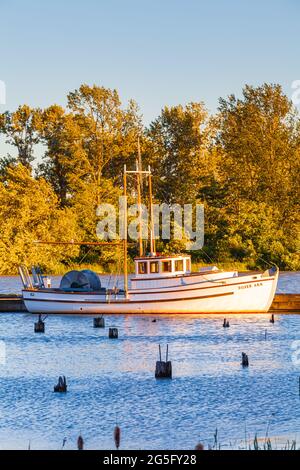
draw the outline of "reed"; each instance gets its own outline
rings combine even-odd
[[[213,435],[212,444],[208,440],[206,445],[201,445],[210,450],[223,450],[228,449],[232,450],[236,449],[240,450],[259,451],[284,450],[292,450],[290,451],[300,450],[299,446],[296,439],[286,439],[285,441],[276,437],[272,438],[266,436],[263,438],[259,438],[257,434],[255,434],[254,438],[241,440],[230,440],[229,443],[223,443],[220,441],[218,428],[216,429]]]

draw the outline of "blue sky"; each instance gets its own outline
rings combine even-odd
[[[5,81],[7,89],[6,106],[0,105],[0,113],[6,109],[14,110],[21,103],[43,107],[54,103],[65,104],[68,91],[75,89],[83,82],[117,88],[123,101],[133,98],[137,101],[147,123],[157,116],[163,106],[202,100],[212,112],[216,110],[219,97],[233,93],[240,94],[244,83],[280,82],[287,94],[291,95],[291,82],[300,78],[299,47],[300,2],[296,0],[181,0],[139,0],[84,0],[47,1],[27,0],[0,0],[0,35],[1,47],[0,80]]]

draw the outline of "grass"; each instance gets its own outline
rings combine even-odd
[[[226,444],[220,442],[219,437],[218,429],[217,428],[213,436],[213,442],[207,444],[207,448],[204,444],[204,450],[244,450],[257,451],[261,450],[265,451],[276,450],[292,450],[290,451],[300,450],[300,447],[298,447],[296,439],[288,439],[280,437],[275,437],[271,438],[266,435],[264,438],[260,438],[256,435],[251,439],[243,439],[233,440]]]

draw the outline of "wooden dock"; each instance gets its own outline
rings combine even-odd
[[[271,312],[278,313],[300,313],[300,294],[276,294],[270,310]]]
[[[0,313],[4,313],[4,312],[8,313],[13,312],[25,312],[27,311],[23,302],[21,295],[13,294],[0,294]]]
[[[276,294],[273,303],[271,307],[270,312],[277,313],[300,313],[300,294]],[[26,309],[22,299],[21,295],[13,294],[0,294],[0,313],[21,312],[26,312]]]

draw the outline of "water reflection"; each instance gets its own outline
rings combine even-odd
[[[299,367],[292,363],[292,341],[299,340],[300,316],[276,316],[275,325],[269,323],[269,315],[229,315],[230,328],[223,329],[223,316],[163,316],[152,322],[153,317],[141,316],[107,316],[105,325],[119,327],[119,339],[115,341],[107,338],[107,329],[92,329],[92,318],[55,316],[46,318],[46,335],[34,335],[33,330],[33,318],[28,315],[2,314],[0,318],[0,339],[6,342],[7,363],[0,366],[0,414],[1,424],[0,441],[2,448],[26,448],[31,438],[31,448],[60,448],[63,438],[67,436],[66,448],[74,448],[80,430],[89,448],[109,448],[113,446],[112,432],[117,418],[122,430],[122,448],[169,449],[179,448],[192,449],[198,441],[213,442],[213,433],[218,427],[221,443],[229,445],[229,440],[236,443],[243,439],[246,424],[247,434],[264,436],[271,416],[270,435],[295,435],[300,429],[300,410],[298,385]],[[167,342],[170,348],[169,354],[173,364],[173,380],[159,381],[154,380],[155,362],[158,356],[158,344],[162,344],[164,352]],[[51,392],[61,373],[67,376],[69,391],[65,397]],[[244,370],[240,364],[242,351],[249,355],[250,367]]]

